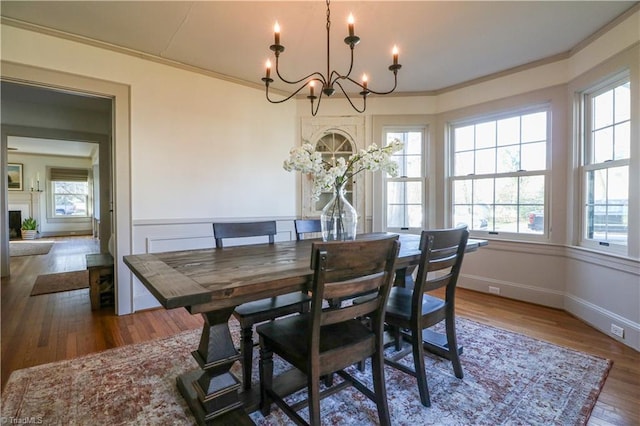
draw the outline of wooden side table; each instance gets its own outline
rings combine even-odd
[[[89,272],[89,282],[91,306],[92,310],[97,310],[103,305],[103,300],[109,299],[113,300],[113,286],[114,264],[113,257],[107,253],[99,254],[86,254],[86,261],[87,269]]]

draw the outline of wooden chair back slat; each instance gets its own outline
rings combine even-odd
[[[277,231],[276,222],[274,221],[262,221],[260,222],[227,222],[213,223],[214,236],[216,248],[223,248],[223,239],[266,236],[270,244],[274,243]]]
[[[318,219],[294,219],[294,224],[296,235],[296,239],[299,240],[303,239],[304,234],[317,233],[321,233],[321,221]]]
[[[337,309],[325,309],[322,316],[321,322],[321,326],[342,322],[352,318],[365,317],[378,309],[380,302],[379,298],[376,297],[363,303],[355,304]]]
[[[376,245],[368,244],[369,240],[356,240],[354,241],[349,241],[348,249],[337,249],[343,254],[340,256],[329,256],[323,268],[323,274],[325,282],[344,281],[350,280],[377,273],[384,270],[386,259],[380,259],[379,252],[380,248]],[[333,241],[324,243],[314,243],[315,248],[321,244],[329,249],[334,245],[342,245],[346,242],[338,241]],[[311,263],[311,268],[315,270],[316,266],[315,262],[319,259],[317,256],[312,256]],[[373,241],[378,241],[385,238],[381,238]]]
[[[380,287],[381,283],[380,281],[385,277],[384,272],[380,272],[375,274],[369,275],[346,281],[325,283],[324,295],[325,299],[342,298],[350,295],[372,291]]]
[[[457,253],[453,254],[443,258],[433,258],[429,260],[428,267],[428,272],[440,271],[448,268],[452,268],[458,260]]]

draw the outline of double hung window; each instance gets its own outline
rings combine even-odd
[[[628,238],[629,184],[629,173],[631,140],[630,131],[631,109],[629,76],[623,76],[583,94],[582,100],[583,120],[584,124],[582,150],[583,154],[582,175],[583,188],[582,219],[582,241],[586,246],[606,247],[615,246],[626,247]]]
[[[426,226],[426,166],[425,143],[425,128],[412,129],[405,128],[386,129],[384,133],[385,146],[397,139],[404,143],[403,150],[395,153],[392,158],[399,165],[398,176],[394,178],[388,175],[385,178],[385,200],[386,210],[385,215],[386,223],[385,229],[394,232],[418,232]]]
[[[550,130],[549,107],[542,106],[489,118],[485,117],[451,124],[449,136],[451,151],[451,176],[452,226],[467,225],[472,231],[485,231],[491,234],[503,234],[532,236],[546,234],[549,221],[544,219],[548,212],[547,189],[549,182],[548,160],[550,145],[549,138]]]
[[[86,169],[64,168],[49,168],[49,175],[52,193],[53,218],[88,217],[90,213],[89,171]]]

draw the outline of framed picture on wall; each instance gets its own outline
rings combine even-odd
[[[13,191],[23,191],[23,165],[18,163],[7,163],[8,179],[8,190]]]

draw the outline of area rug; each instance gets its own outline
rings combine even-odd
[[[18,241],[10,241],[10,246],[9,250],[10,256],[11,257],[48,254],[55,242],[51,241],[28,241],[20,240]]]
[[[35,283],[30,295],[32,296],[44,294],[60,292],[89,288],[88,270],[81,270],[79,271],[75,271],[49,274],[39,275],[36,279]]]
[[[420,404],[415,379],[390,367],[385,367],[386,382],[392,425],[582,425],[586,423],[611,366],[610,361],[507,331],[458,318],[459,341],[465,346],[462,360],[465,377],[461,380],[454,377],[450,362],[428,355],[426,359],[432,406],[427,409]],[[198,345],[200,330],[191,330],[169,338],[118,348],[70,360],[13,371],[2,395],[2,419],[33,419],[41,424],[72,425],[104,424],[115,425],[135,424],[146,425],[192,425],[195,421],[176,387],[176,376],[198,367],[190,353]],[[372,403],[351,387],[321,401],[323,425],[377,425],[377,411]],[[274,409],[267,418],[256,412],[250,415],[258,425],[287,425],[292,424],[280,410]],[[231,326],[234,339],[238,344],[238,324],[232,319]],[[370,365],[363,374],[354,370],[365,382],[369,382]],[[255,351],[254,382],[257,386],[257,365],[258,355]],[[282,368],[282,361],[276,359],[276,372]],[[236,363],[233,371],[240,377],[240,366]]]

